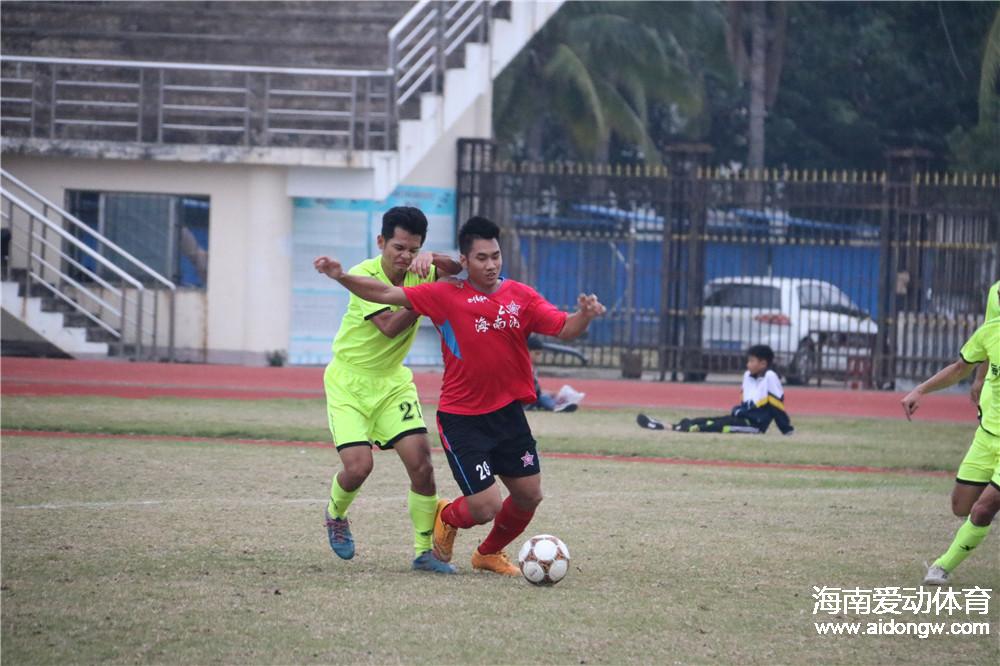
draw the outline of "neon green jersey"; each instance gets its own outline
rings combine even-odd
[[[1000,297],[998,297],[998,291],[1000,291],[1000,281],[996,281],[990,288],[988,294],[986,310],[986,316],[985,320],[988,321],[1000,317]]]
[[[395,312],[400,307],[368,302],[351,294],[348,307],[333,343],[334,361],[361,369],[375,372],[392,370],[400,366],[411,348],[417,332],[417,322],[394,338],[386,337],[370,320],[374,315],[387,311]],[[351,268],[349,274],[372,277],[386,284],[392,284],[382,269],[381,255],[366,260]],[[402,286],[414,286],[436,280],[436,269],[432,266],[427,279],[407,271]]]
[[[988,291],[985,320],[987,322],[1000,316],[1000,298],[998,298],[998,289],[1000,289],[1000,281],[996,281]],[[981,392],[979,404],[980,410],[985,410],[992,391],[992,375],[987,373],[983,390]]]
[[[961,349],[961,357],[967,363],[988,362],[987,378],[991,380],[986,383],[980,403],[980,423],[983,429],[991,434],[1000,436],[1000,381],[998,377],[1000,373],[1000,318],[993,318],[979,327]]]

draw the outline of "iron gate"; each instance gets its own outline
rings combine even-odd
[[[779,368],[791,383],[846,381],[859,386],[892,387],[898,378],[921,379],[955,358],[961,344],[982,320],[987,289],[1000,275],[1000,191],[997,174],[930,174],[920,170],[921,155],[911,150],[894,155],[886,172],[759,170],[733,172],[705,166],[710,149],[698,144],[668,148],[664,165],[536,164],[499,161],[489,140],[459,140],[457,222],[481,213],[502,225],[505,274],[532,285],[559,307],[572,310],[579,292],[595,292],[608,307],[607,317],[594,322],[581,345],[590,362],[599,367],[621,368],[627,377],[655,370],[660,378],[699,380],[709,372],[742,372],[746,347],[766,343],[775,350]]]

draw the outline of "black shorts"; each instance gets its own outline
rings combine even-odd
[[[437,411],[437,420],[441,441],[454,477],[464,495],[472,495],[488,488],[494,483],[494,475],[513,477],[525,477],[540,473],[540,466],[535,443],[520,402],[514,402],[496,411],[480,415],[458,415]]]

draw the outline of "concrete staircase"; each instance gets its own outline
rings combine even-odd
[[[441,93],[425,93],[420,95],[419,116],[414,119],[403,119],[399,121],[397,150],[394,159],[382,165],[386,170],[385,174],[375,173],[374,198],[386,197],[398,183],[403,182],[473,104],[484,95],[491,95],[493,81],[517,54],[556,12],[562,4],[562,0],[509,3],[509,18],[495,15],[490,23],[488,44],[468,43],[464,46],[464,65],[447,69]]]
[[[86,318],[71,312],[71,308],[37,285],[31,289],[31,294],[24,295],[23,282],[12,279],[3,281],[0,293],[0,306],[3,312],[3,354],[25,354],[51,356],[66,356],[79,358],[94,357],[107,358],[110,350],[106,333],[97,326],[86,326]],[[11,277],[18,275],[16,270]]]
[[[177,286],[114,242],[7,171],[0,168],[0,212],[4,233],[2,276],[3,345],[5,354],[16,348],[26,352],[47,354],[50,347],[62,354],[78,357],[117,355],[140,359],[172,358]]]

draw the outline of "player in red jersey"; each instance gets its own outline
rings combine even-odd
[[[519,576],[519,571],[502,550],[525,530],[542,498],[540,466],[535,443],[521,405],[536,400],[527,336],[535,332],[571,341],[585,332],[591,321],[606,311],[595,295],[579,295],[576,313],[562,312],[525,284],[500,277],[502,265],[498,226],[487,218],[473,217],[459,231],[460,262],[468,272],[468,278],[409,287],[394,287],[372,279],[347,274],[339,262],[323,256],[314,260],[315,270],[329,276],[366,301],[408,307],[430,318],[440,333],[445,369],[437,416],[440,436],[454,477],[464,495],[453,501],[439,500],[433,540],[435,554],[441,561],[450,562],[456,530],[494,521],[492,530],[472,554],[472,568]],[[503,501],[495,476],[508,488],[509,496]]]

